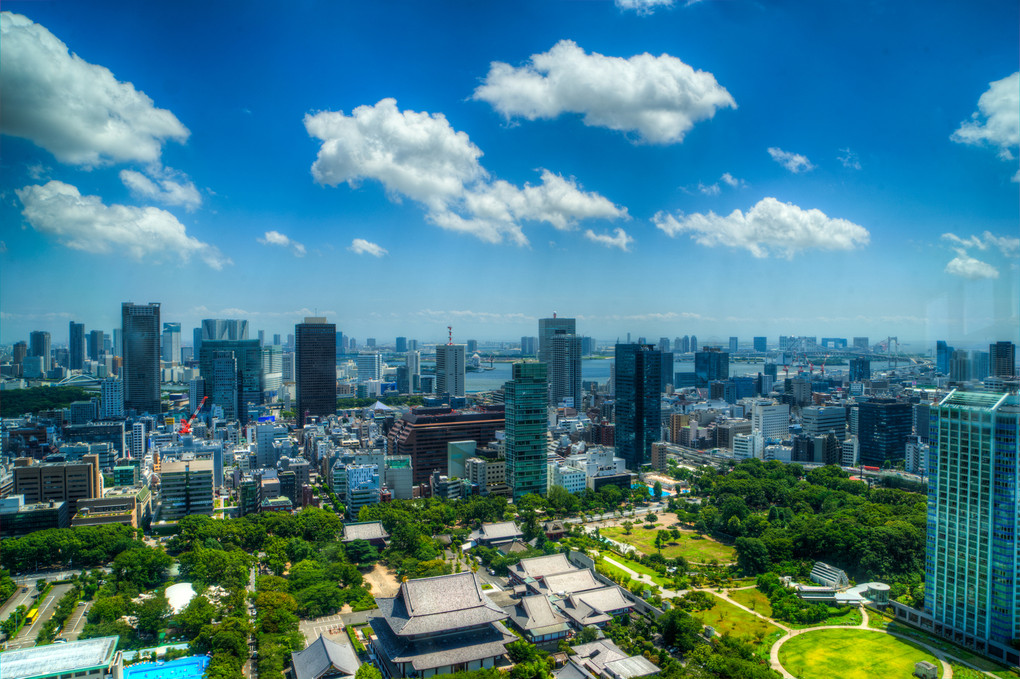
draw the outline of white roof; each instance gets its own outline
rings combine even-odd
[[[167,588],[165,594],[173,613],[177,614],[184,610],[190,602],[196,595],[191,583],[178,583]]]

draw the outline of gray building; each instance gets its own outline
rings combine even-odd
[[[126,301],[122,306],[122,323],[124,350],[122,377],[124,384],[124,404],[125,410],[158,415],[161,411],[160,402],[160,304],[137,305]]]

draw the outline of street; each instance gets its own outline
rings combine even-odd
[[[35,645],[35,639],[45,622],[52,616],[57,602],[72,588],[70,584],[61,584],[53,587],[39,608],[39,615],[34,623],[23,628],[16,638],[10,641],[8,648],[13,649],[30,647]]]

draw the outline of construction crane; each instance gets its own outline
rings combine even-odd
[[[205,404],[209,397],[205,395],[202,399],[200,403],[192,415],[182,423],[178,433],[182,435],[191,434],[191,425]]]
[[[453,345],[452,336],[452,326],[447,326],[448,328],[448,345]]]

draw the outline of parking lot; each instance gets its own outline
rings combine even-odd
[[[302,621],[299,624],[299,629],[304,636],[306,641],[306,646],[316,640],[320,634],[325,636],[331,640],[338,641],[342,638],[346,640],[346,634],[340,613],[312,620]]]

